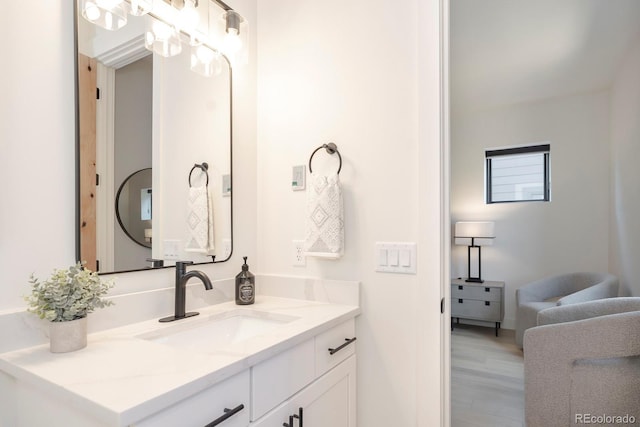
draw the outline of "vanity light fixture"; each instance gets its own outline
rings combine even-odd
[[[81,4],[82,16],[90,22],[108,30],[114,31],[123,27],[127,22],[127,10],[123,0],[82,0]]]
[[[150,18],[147,22],[147,27],[145,33],[145,47],[149,50],[163,57],[170,57],[180,54],[182,50],[182,45],[179,36],[179,34],[175,27],[156,19]]]
[[[149,13],[153,6],[153,0],[130,0],[130,14],[134,16],[142,16]]]
[[[233,10],[227,10],[223,16],[225,20],[225,31],[226,33],[224,41],[225,51],[234,54],[242,48],[242,41],[240,37],[240,25],[243,21],[243,18],[238,13]]]
[[[200,74],[206,77],[208,77],[221,74],[222,68],[222,59],[220,53],[215,51],[204,44],[197,46],[192,46],[191,51],[191,70]]]
[[[178,13],[177,18],[176,27],[181,30],[189,32],[193,31],[197,27],[199,20],[199,14],[197,10],[198,2],[197,0],[184,0],[184,4],[182,8]]]
[[[247,24],[243,17],[221,0],[205,0],[209,6],[212,1],[223,10],[224,34],[220,24],[212,25],[207,21],[205,31],[205,24],[199,24],[200,13],[197,8],[201,0],[164,0],[164,9],[168,8],[175,13],[158,14],[154,9],[154,0],[79,0],[82,16],[90,22],[109,30],[117,30],[127,24],[127,12],[135,16],[148,15],[144,39],[146,48],[164,57],[170,57],[180,54],[182,50],[182,35],[188,37],[191,48],[191,69],[205,76],[218,75],[221,71],[222,52],[230,61],[243,47],[242,37],[247,37]]]

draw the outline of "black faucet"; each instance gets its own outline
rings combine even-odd
[[[203,283],[206,290],[210,290],[213,288],[210,280],[206,274],[200,271],[195,270],[187,272],[186,266],[194,263],[190,261],[176,261],[175,266],[176,271],[175,278],[175,315],[159,319],[160,322],[169,322],[186,318],[198,315],[198,312],[191,312],[185,313],[186,301],[186,283],[193,277],[199,278]]]

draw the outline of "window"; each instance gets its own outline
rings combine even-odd
[[[550,144],[527,146],[503,149],[486,150],[486,203],[496,203],[526,201],[550,201],[550,173],[549,166]]]

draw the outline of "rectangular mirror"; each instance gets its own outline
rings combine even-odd
[[[150,14],[143,16],[128,15],[126,25],[115,31],[106,30],[87,20],[80,11],[82,0],[76,6],[76,28],[78,63],[77,88],[78,163],[77,174],[78,211],[77,256],[91,270],[107,273],[142,270],[153,267],[171,266],[178,260],[199,263],[227,261],[232,252],[232,196],[231,187],[232,111],[232,69],[226,57],[208,49],[217,57],[210,65],[214,75],[207,77],[191,70],[198,46],[191,48],[189,36],[180,33],[181,53],[166,58],[145,48],[145,39],[157,17],[167,18],[155,9],[172,8],[168,3],[156,2]],[[200,1],[198,8],[202,24],[219,18],[220,9],[208,1]],[[198,28],[205,34],[212,29]]]

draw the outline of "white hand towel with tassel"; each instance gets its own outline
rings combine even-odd
[[[307,204],[306,237],[304,246],[305,256],[339,259],[344,254],[344,227],[342,191],[338,174],[326,176],[312,171],[310,180],[311,184],[307,194]]]
[[[198,187],[189,187],[187,220],[188,230],[187,244],[185,246],[185,252],[199,253],[205,255],[212,255],[214,250],[214,231],[212,202],[207,185]]]

